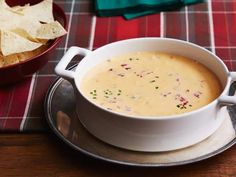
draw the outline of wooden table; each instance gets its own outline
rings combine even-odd
[[[204,161],[193,164],[175,167],[162,168],[132,167],[112,164],[91,158],[73,150],[59,140],[56,136],[51,133],[46,133],[42,134],[0,134],[0,177],[11,176],[30,177],[34,176],[45,177],[87,177],[94,176],[92,177],[110,176],[121,177],[119,176],[139,177],[143,176],[147,177],[160,176],[166,177],[167,176],[173,177],[174,176],[199,177],[217,177],[236,176],[236,151],[235,146],[219,155]]]

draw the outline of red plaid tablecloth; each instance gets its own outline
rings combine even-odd
[[[230,70],[236,70],[236,36],[236,0],[209,0],[203,3],[182,8],[181,10],[145,16],[134,20],[127,21],[120,17],[116,17],[102,18],[96,17],[92,11],[93,7],[92,1],[86,0],[54,0],[54,2],[61,6],[65,11],[67,15],[69,23],[69,30],[68,34],[64,39],[60,46],[53,52],[47,65],[33,76],[15,85],[0,88],[0,131],[32,131],[45,130],[46,126],[43,108],[44,98],[49,86],[56,78],[54,72],[54,68],[67,48],[74,45],[90,49],[95,49],[105,44],[124,39],[140,37],[167,37],[180,39],[192,42],[202,46],[217,54],[226,64]]]

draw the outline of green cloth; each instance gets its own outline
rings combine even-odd
[[[126,19],[132,19],[141,16],[154,13],[157,13],[161,11],[174,10],[186,5],[188,5],[202,2],[205,0],[95,0],[95,11],[96,9],[98,15],[103,17],[123,15]]]

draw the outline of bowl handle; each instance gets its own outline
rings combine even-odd
[[[221,106],[222,105],[232,105],[236,104],[236,95],[234,94],[233,96],[229,96],[225,95],[220,96],[218,100]],[[236,81],[236,72],[230,72],[231,84],[235,81]]]
[[[79,54],[85,56],[92,52],[91,51],[84,48],[81,48],[73,46],[74,47],[70,47],[69,49],[61,59],[55,68],[55,73],[65,79],[71,82],[75,81],[74,80],[74,73],[76,72],[67,70],[66,69],[67,66],[74,57],[74,56],[79,55]]]

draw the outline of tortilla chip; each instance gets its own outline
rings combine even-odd
[[[9,65],[23,61],[33,57],[41,53],[48,48],[50,40],[61,36],[67,33],[60,23],[54,20],[53,13],[53,0],[44,0],[37,4],[31,6],[28,4],[21,6],[10,7],[4,0],[0,0],[0,67]]]
[[[4,57],[4,66],[7,66],[12,64],[19,63],[19,59],[17,55],[10,55],[6,57]]]
[[[23,29],[30,35],[35,38],[34,35],[35,37],[37,33],[37,29],[39,29],[41,25],[42,24],[38,21],[33,20],[35,19],[26,19],[26,17],[24,21],[24,18],[18,25],[18,27]]]
[[[44,44],[44,45],[47,44],[48,40],[40,39],[35,38],[29,34],[28,33],[28,32],[23,29],[19,28],[14,28],[16,29],[9,30],[12,32],[18,34],[18,35],[23,37],[33,42]]]
[[[29,37],[36,40],[35,37],[37,33],[37,30],[41,27],[41,23],[32,19],[26,19],[26,17],[18,18],[14,18],[11,20],[12,22],[11,24],[8,19],[8,21],[1,20],[1,16],[0,18],[0,30],[11,31],[15,32],[16,31],[15,30],[19,32],[16,32],[18,35],[22,35],[23,38],[27,33],[27,36],[29,36]],[[26,32],[26,34],[22,34],[22,30]],[[21,32],[18,31],[20,30]],[[19,34],[20,32],[21,34]]]
[[[0,29],[7,29],[16,28],[21,21],[26,20],[22,18],[24,17],[22,16],[12,12],[11,11],[6,9],[1,9],[0,7]]]
[[[8,5],[5,1],[6,0],[0,0],[0,18],[1,22],[0,20],[1,23],[5,22],[3,23],[7,22],[12,24],[13,23],[15,22],[11,20],[17,18],[17,16],[19,16],[19,14],[15,14],[12,12],[12,8],[9,6]],[[2,24],[1,27],[2,29]]]
[[[0,55],[0,68],[4,66],[4,60],[3,56]]]
[[[26,4],[25,6],[16,6],[12,7],[9,9],[10,11],[19,15],[22,15],[23,17],[24,13],[23,12],[25,8],[30,6],[30,4]]]
[[[31,51],[41,46],[43,44],[32,42],[27,39],[12,32],[8,31],[3,31],[2,29],[1,34],[1,50],[3,55],[5,56],[10,55],[16,53],[18,53],[27,51]]]
[[[38,20],[38,21],[46,23],[49,23],[54,21],[53,12],[53,0],[45,0],[35,5],[29,6],[23,9],[23,11],[24,15]]]
[[[14,29],[10,30],[10,31],[15,33],[23,37],[28,39],[29,40],[33,42],[40,43],[44,45],[46,45],[48,43],[48,39],[41,39],[35,38],[29,34],[23,29],[18,28]]]
[[[37,31],[36,38],[43,39],[54,39],[61,36],[65,35],[67,33],[66,31],[58,21],[56,21],[46,24],[41,24],[41,26]]]
[[[25,52],[16,54],[18,57],[19,61],[24,61],[28,59],[38,55],[45,51],[48,47],[48,45],[44,45],[32,51]]]
[[[11,9],[9,10],[16,12],[23,12],[24,9],[30,6],[29,2],[28,4],[26,4],[23,6],[18,5],[18,6],[11,7]]]
[[[6,56],[2,56],[0,53],[0,65],[1,67],[11,65],[16,63],[20,63],[19,62],[18,56],[14,54],[12,55]]]
[[[1,30],[0,33],[0,57],[2,53],[1,48]]]
[[[32,51],[19,53],[10,55],[8,56],[4,56],[0,54],[0,68],[6,66],[14,64],[19,62],[24,61],[38,55],[44,51],[48,48],[48,45],[44,45]]]
[[[10,8],[6,2],[4,1],[6,0],[0,0],[0,7],[1,11],[3,9],[10,9]]]
[[[41,24],[38,20],[31,18],[31,16],[19,15],[18,13],[14,13],[11,9],[13,8],[4,8],[4,5],[3,5],[1,6],[0,7],[0,29],[6,30],[18,28],[24,29],[28,33],[32,36],[35,36],[36,34],[37,29],[40,28]],[[1,1],[3,2],[3,0],[0,0]],[[25,8],[28,7],[27,5]],[[1,8],[2,6],[2,10]]]
[[[28,32],[23,29],[19,28],[17,28],[9,30],[14,33],[27,39],[34,42],[38,42],[33,40],[35,39],[30,35],[27,33]]]

